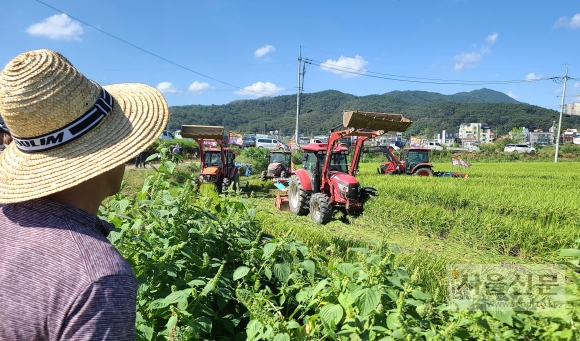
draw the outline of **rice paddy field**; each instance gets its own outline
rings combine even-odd
[[[262,182],[257,174],[243,179],[242,197],[247,197],[259,210],[258,216],[265,231],[273,235],[290,235],[305,242],[309,247],[321,249],[338,254],[346,253],[349,248],[384,243],[399,251],[395,260],[412,272],[417,271],[422,286],[430,293],[443,295],[442,289],[446,284],[446,270],[448,265],[466,263],[535,263],[544,264],[556,262],[560,249],[575,247],[580,235],[580,164],[573,162],[514,162],[488,163],[473,163],[469,169],[455,167],[454,171],[461,171],[468,174],[468,178],[395,176],[379,175],[376,170],[380,163],[362,163],[357,177],[362,186],[376,187],[378,196],[365,203],[364,213],[358,217],[344,217],[338,212],[330,223],[324,226],[313,223],[309,216],[296,216],[287,211],[278,211],[274,206],[274,196],[279,192],[270,181]],[[141,187],[144,178],[154,171],[128,169],[125,176],[125,194],[133,194]],[[451,171],[450,163],[436,163],[434,169],[438,171]],[[180,166],[178,173],[195,171],[191,166]]]
[[[405,176],[388,176],[377,174],[378,163],[362,163],[358,177],[362,185],[376,188],[378,196],[365,204],[365,212],[359,217],[344,217],[338,212],[334,220],[323,226],[313,223],[308,216],[294,216],[288,211],[275,210],[273,198],[277,191],[271,183],[262,183],[257,179],[251,177],[246,191],[261,211],[259,216],[265,230],[274,235],[292,234],[312,247],[327,248],[334,252],[344,252],[347,248],[383,242],[399,250],[396,260],[413,271],[417,269],[423,286],[432,293],[437,293],[445,284],[445,272],[448,264],[469,263],[551,263],[556,261],[560,249],[573,247],[580,234],[580,221],[578,196],[580,192],[580,165],[573,163],[526,162],[522,163],[475,163],[470,169],[461,169],[469,178],[432,178]],[[452,167],[447,164],[435,164],[435,171],[449,171]]]

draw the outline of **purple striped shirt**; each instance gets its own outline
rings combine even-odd
[[[44,199],[38,199],[0,207],[0,340],[134,340],[135,333],[136,298],[138,283],[132,268],[106,238],[113,226],[78,208]]]

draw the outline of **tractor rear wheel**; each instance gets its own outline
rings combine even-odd
[[[222,193],[226,193],[229,189],[230,183],[231,185],[231,180],[228,178],[224,178],[222,181]]]
[[[316,193],[312,195],[310,202],[310,215],[312,220],[316,223],[321,224],[325,224],[329,222],[332,218],[333,214],[333,208],[329,201],[329,197],[322,193]]]
[[[433,173],[431,169],[429,168],[421,168],[417,170],[412,174],[415,176],[422,176],[433,177]]]
[[[262,171],[261,174],[260,178],[262,181],[266,181],[267,179],[267,173],[266,171]]]
[[[284,170],[282,170],[280,174],[280,177],[285,178],[287,177],[287,172]]]
[[[310,196],[308,191],[304,190],[299,178],[295,174],[290,178],[288,188],[289,204],[290,210],[293,214],[300,215],[306,215],[309,211],[309,206]]]

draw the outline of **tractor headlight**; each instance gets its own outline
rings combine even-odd
[[[350,197],[348,195],[349,187],[347,184],[340,182],[338,184],[338,189],[341,197],[346,200]]]

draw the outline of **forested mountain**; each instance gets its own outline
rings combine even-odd
[[[488,89],[482,89],[450,95],[421,91],[394,91],[379,95],[356,96],[332,90],[302,95],[302,101],[300,128],[306,134],[328,133],[329,129],[342,123],[342,110],[351,110],[399,113],[414,121],[405,135],[409,135],[444,130],[457,131],[461,123],[478,122],[487,122],[497,136],[506,133],[514,127],[524,126],[533,129],[548,129],[557,115],[557,111],[543,108],[519,102],[500,92]],[[171,115],[167,129],[176,130],[183,124],[214,125],[223,125],[228,130],[244,133],[278,130],[284,135],[293,135],[295,127],[296,103],[296,95],[286,95],[276,97],[234,101],[224,105],[195,105],[170,107]],[[567,127],[580,125],[580,117],[566,118]]]

